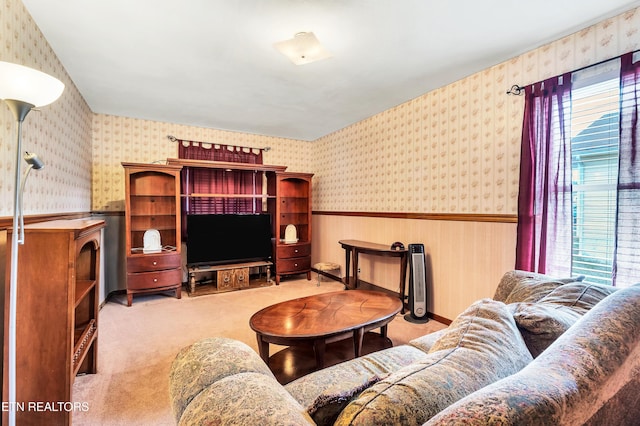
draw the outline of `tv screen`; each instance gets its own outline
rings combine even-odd
[[[262,260],[269,260],[272,255],[272,232],[270,215],[266,214],[207,214],[203,215],[187,215],[187,265],[211,265]]]

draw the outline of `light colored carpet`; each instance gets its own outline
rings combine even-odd
[[[175,425],[170,406],[168,388],[168,376],[171,363],[180,349],[202,338],[214,336],[225,336],[245,342],[257,351],[256,338],[248,323],[250,316],[261,308],[289,299],[344,289],[340,282],[324,279],[318,288],[315,278],[310,281],[303,279],[284,279],[280,285],[190,298],[185,291],[181,300],[166,295],[150,295],[134,297],[133,307],[127,307],[125,295],[117,295],[104,305],[99,314],[98,374],[76,377],[73,389],[73,401],[87,403],[88,410],[73,413],[73,425]],[[388,326],[388,335],[396,346],[417,337],[446,327],[432,320],[425,324],[410,324],[399,314]],[[283,348],[271,345],[271,354]]]

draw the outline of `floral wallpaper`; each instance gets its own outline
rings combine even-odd
[[[4,0],[0,10],[0,60],[17,63],[37,69],[56,77],[66,85],[62,95],[56,102],[37,111],[30,112],[23,123],[23,151],[35,152],[46,165],[43,169],[32,172],[25,187],[24,202],[25,215],[86,211],[91,211],[91,171],[92,153],[91,122],[93,114],[26,10],[20,0]],[[15,119],[4,103],[0,103],[0,216],[13,216],[13,197],[15,173],[16,145]]]
[[[242,146],[272,147],[264,156],[264,163],[288,166],[288,170],[314,173],[313,209],[317,211],[404,212],[472,214],[516,214],[518,186],[519,149],[522,115],[523,97],[506,95],[506,90],[514,84],[526,84],[589,65],[640,47],[640,9],[634,9],[397,106],[314,141],[308,142],[92,113],[37,27],[19,0],[6,0],[3,4],[0,16],[0,60],[12,61],[36,68],[60,78],[67,85],[61,99],[39,112],[31,112],[24,123],[24,149],[35,152],[44,160],[46,168],[30,177],[25,196],[25,214],[87,211],[122,211],[124,191],[122,162],[151,162],[177,156],[177,147],[165,136]],[[0,111],[0,216],[12,216],[12,204],[15,152],[13,116],[4,106]]]
[[[189,126],[100,114],[93,114],[93,175],[92,179],[93,189],[93,209],[99,211],[124,211],[124,171],[120,162],[164,163],[167,158],[178,158],[178,144],[169,140],[166,136],[171,135],[179,139],[259,148],[270,147],[271,149],[263,154],[263,164],[283,165],[287,167],[287,171],[307,171],[311,162],[309,142]]]
[[[467,214],[517,214],[520,144],[524,97],[506,95],[506,91],[514,84],[524,85],[579,68],[640,48],[640,9],[635,9],[595,25],[441,88],[314,141],[313,150],[315,179],[314,210],[322,211],[403,212]]]

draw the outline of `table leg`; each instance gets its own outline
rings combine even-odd
[[[354,288],[357,289],[358,287],[358,261],[359,253],[357,249],[354,249],[353,261],[354,275]]]
[[[348,289],[350,286],[350,261],[351,249],[347,247],[345,247],[345,266],[346,272],[345,281],[345,285]]]
[[[362,349],[364,333],[364,328],[360,328],[356,330],[355,329],[353,337],[354,341],[354,346],[355,358],[360,357],[360,356]]]
[[[380,333],[383,338],[387,338],[388,324],[386,324],[382,326],[380,330]]]
[[[400,298],[402,305],[401,314],[405,314],[405,304],[404,302],[405,298],[406,272],[407,270],[408,256],[406,252],[401,255],[400,288]]]
[[[258,334],[256,334],[258,347],[260,356],[267,365],[268,365],[269,359],[269,343],[262,338],[262,335],[257,333]]]
[[[318,339],[314,341],[314,350],[316,361],[316,366],[318,370],[324,368],[324,356],[326,347],[326,343],[325,339]]]
[[[196,283],[195,278],[195,274],[191,273],[189,275],[189,282],[191,294],[195,292]]]

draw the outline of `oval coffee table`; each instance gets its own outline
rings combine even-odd
[[[260,356],[268,364],[270,343],[287,346],[310,345],[314,348],[317,369],[323,368],[326,344],[347,339],[353,339],[355,357],[360,356],[364,333],[380,327],[382,337],[386,338],[387,325],[402,308],[402,302],[396,297],[378,291],[358,290],[348,290],[319,294],[278,303],[265,308],[255,313],[250,319],[250,326],[256,333]]]

